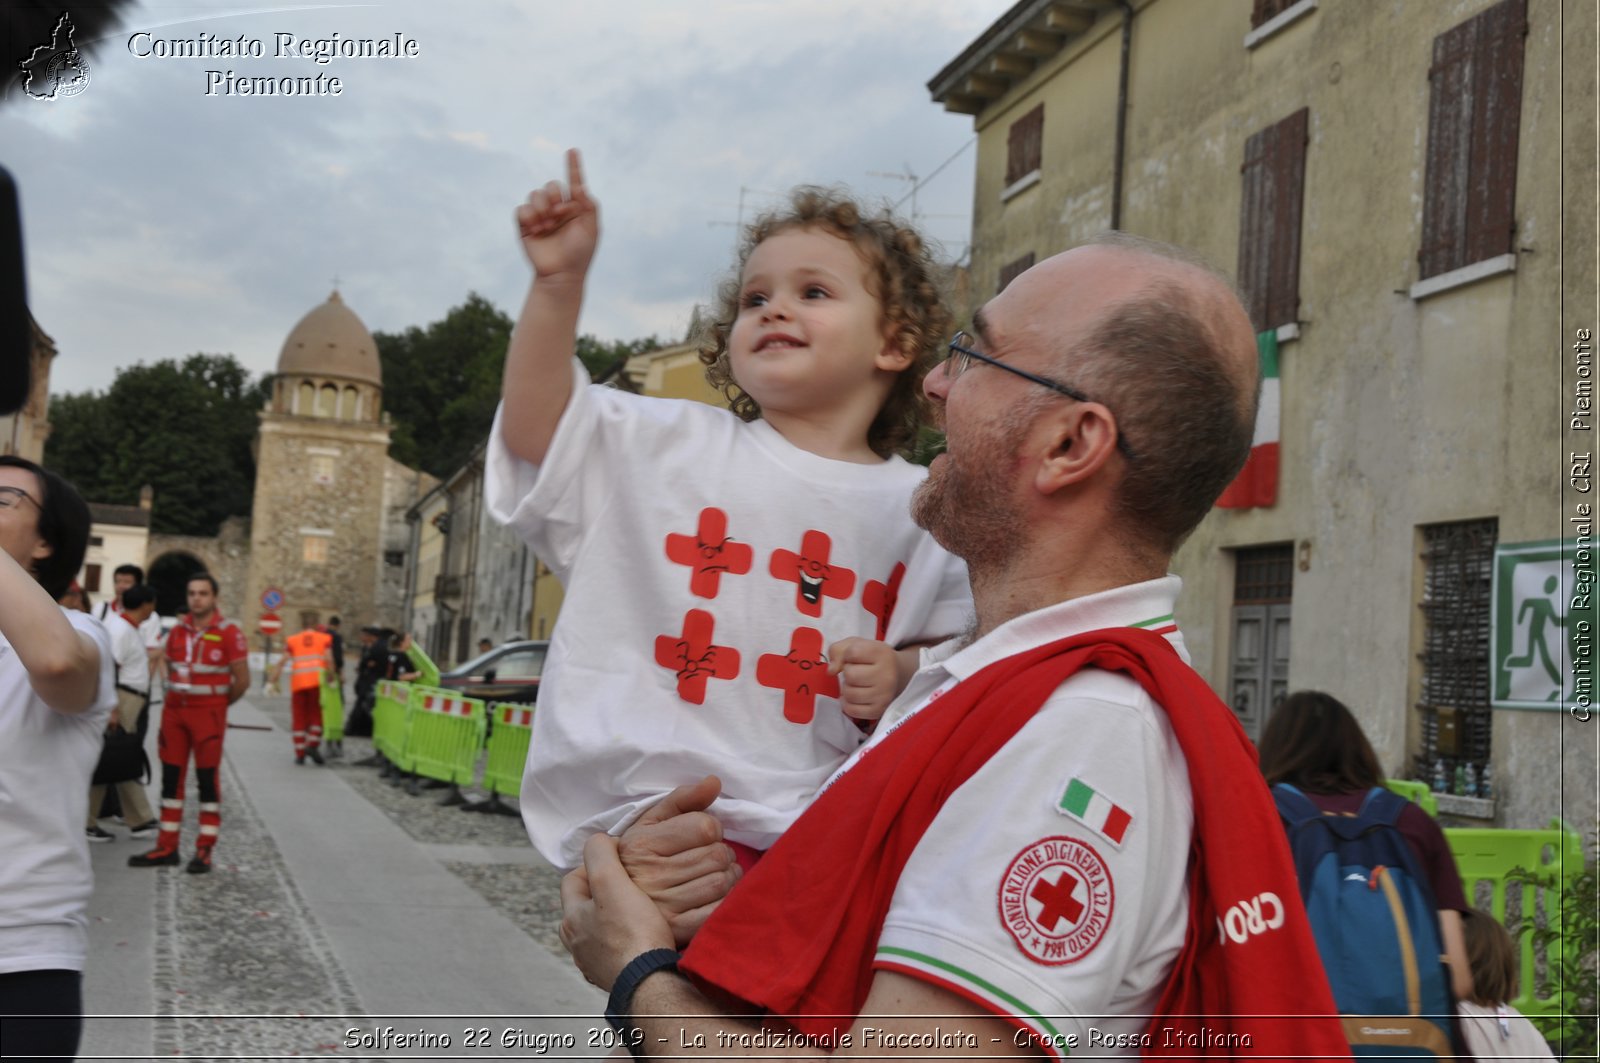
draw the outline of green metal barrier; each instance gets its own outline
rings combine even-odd
[[[429,687],[416,686],[412,688],[410,722],[406,753],[410,761],[405,770],[414,771],[419,775],[460,786],[472,782],[478,754],[484,747],[485,729],[485,707],[483,701]]]
[[[376,684],[373,711],[373,743],[375,750],[392,764],[398,764],[404,753],[408,728],[408,708],[412,693],[411,684],[402,681],[385,679]]]
[[[1430,816],[1436,818],[1438,813],[1437,799],[1426,783],[1414,780],[1390,779],[1385,781],[1384,786],[1399,795],[1419,805]]]
[[[1508,924],[1508,873],[1519,867],[1532,873],[1539,885],[1520,889],[1520,909],[1515,913],[1529,924],[1541,910],[1553,929],[1560,930],[1560,899],[1568,880],[1582,873],[1585,865],[1581,837],[1568,825],[1556,818],[1546,830],[1514,830],[1479,828],[1445,828],[1444,833],[1457,863],[1466,897],[1478,907],[1484,907],[1474,901],[1479,882],[1489,882],[1492,893],[1488,911],[1503,924]],[[1529,934],[1519,935],[1519,989],[1510,1004],[1526,1015],[1555,1015],[1564,1011],[1559,986],[1549,997],[1536,995],[1536,960],[1558,961],[1561,947],[1559,941],[1549,946],[1544,957],[1538,957]]]
[[[320,697],[322,724],[322,741],[327,742],[342,742],[344,735],[344,712],[341,686],[337,683],[329,683],[324,677],[320,689]]]
[[[496,795],[515,795],[519,793],[530,742],[534,709],[528,705],[495,703],[489,707],[494,720],[494,727],[487,744],[487,757],[482,782],[482,787]]]

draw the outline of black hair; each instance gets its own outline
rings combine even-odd
[[[210,585],[214,595],[219,592],[219,586],[217,580],[209,572],[201,570],[192,573],[185,579],[185,588],[188,584],[198,580],[206,580]]]
[[[32,473],[39,482],[41,497],[35,500],[38,507],[38,535],[53,548],[48,556],[33,560],[30,572],[54,601],[66,594],[82,566],[87,547],[92,520],[89,508],[72,484],[59,475],[25,458],[15,455],[0,455],[0,467],[16,467]]]
[[[113,573],[114,576],[131,575],[135,585],[143,584],[145,577],[143,569],[138,565],[129,563],[125,563],[116,567]]]
[[[141,583],[135,585],[124,592],[121,597],[121,604],[124,611],[130,611],[135,610],[147,603],[155,601],[156,595],[154,589]]]

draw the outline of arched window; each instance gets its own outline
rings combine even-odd
[[[319,391],[317,410],[317,415],[321,417],[335,417],[336,413],[338,390],[334,384],[324,384]]]
[[[359,401],[357,389],[353,386],[346,386],[342,392],[339,417],[344,420],[356,420],[358,416]]]
[[[297,415],[310,416],[314,413],[315,397],[315,387],[311,382],[305,381],[300,383],[292,412]]]

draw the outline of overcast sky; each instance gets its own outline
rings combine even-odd
[[[344,299],[374,332],[431,323],[475,290],[514,316],[530,276],[509,217],[530,188],[562,173],[561,150],[579,145],[602,210],[602,239],[580,328],[606,339],[682,336],[692,310],[729,266],[743,191],[745,219],[796,183],[842,184],[878,201],[904,199],[912,182],[873,173],[931,174],[915,197],[923,228],[957,260],[967,251],[974,158],[972,122],[931,102],[925,83],[1010,6],[1005,0],[692,0],[618,0],[582,5],[544,0],[391,0],[359,5],[255,6],[146,0],[89,51],[89,81],[78,94],[44,102],[27,96],[20,79],[8,79],[0,109],[0,160],[19,181],[32,312],[61,351],[50,378],[53,394],[106,388],[120,367],[198,352],[232,353],[254,372],[272,371],[287,332],[338,283]],[[415,58],[336,58],[327,64],[275,54],[280,33],[304,39],[395,37],[416,41]],[[211,70],[247,77],[338,77],[340,96],[253,97],[207,93]],[[261,42],[262,58],[136,56],[201,36]]]

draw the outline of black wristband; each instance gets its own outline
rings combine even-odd
[[[637,956],[624,967],[614,982],[604,1015],[608,1023],[623,1039],[624,1046],[636,1056],[637,1029],[629,1014],[632,999],[640,983],[648,976],[664,969],[675,970],[681,954],[673,949],[659,948],[646,951]]]

